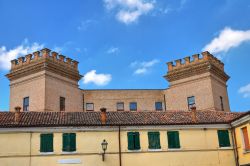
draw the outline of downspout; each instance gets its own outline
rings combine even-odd
[[[31,166],[31,144],[32,136],[32,132],[30,132],[30,147],[29,152],[30,150],[29,159],[29,166]]]
[[[236,141],[236,137],[235,130],[231,124],[230,123],[231,129],[231,136],[233,144],[234,154],[236,165],[237,166],[239,166],[239,163],[238,150]]]
[[[121,153],[121,134],[120,125],[118,126],[119,128],[118,133],[119,131],[118,135],[119,147],[119,166],[122,166],[122,162]]]
[[[166,112],[166,97],[164,93],[164,106]]]

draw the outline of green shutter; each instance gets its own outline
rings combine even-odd
[[[160,143],[160,137],[158,136],[160,136],[159,132],[148,132],[149,147],[149,149],[160,149],[161,148]]]
[[[76,151],[76,134],[74,133],[70,133],[70,151]]]
[[[40,137],[40,152],[53,152],[53,134],[41,134]]]
[[[129,132],[127,133],[128,141],[128,150],[134,150],[134,133],[133,132]]]
[[[140,136],[139,132],[134,132],[134,146],[135,144],[134,148],[135,150],[139,150],[140,148]]]
[[[63,135],[63,151],[68,151],[68,135],[69,134],[65,133]]]
[[[139,132],[129,132],[127,133],[128,139],[128,150],[139,150],[140,148],[140,140],[139,136],[140,138]]]
[[[168,148],[180,148],[179,133],[178,131],[169,131],[168,133],[167,131],[168,139]]]
[[[68,152],[76,151],[76,134],[74,133],[64,133],[63,136],[63,151]]]
[[[220,147],[229,147],[230,146],[230,142],[228,130],[218,130],[218,134],[219,144]]]

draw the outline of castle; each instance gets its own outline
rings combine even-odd
[[[105,107],[109,111],[151,111],[156,110],[160,111],[173,110],[190,110],[191,106],[196,106],[197,110],[205,110],[230,111],[226,82],[230,77],[224,72],[224,64],[214,56],[208,52],[203,52],[202,55],[196,54],[191,57],[184,58],[184,62],[180,59],[175,61],[175,66],[172,61],[167,63],[168,67],[168,72],[164,77],[170,84],[169,88],[165,89],[158,89],[142,90],[138,89],[134,90],[91,90],[79,89],[78,82],[82,77],[79,72],[78,67],[78,62],[45,48],[40,51],[35,52],[11,61],[11,71],[6,75],[10,81],[10,111],[14,111],[15,106],[22,106],[22,111],[70,111],[74,112],[83,111],[99,111],[101,107]]]
[[[208,52],[203,52],[202,55],[196,54],[191,57],[187,57],[182,60],[167,63],[168,71],[164,77],[170,84],[168,89],[134,90],[87,90],[79,88],[78,83],[81,78],[78,68],[78,62],[45,48],[40,51],[35,52],[11,61],[11,71],[6,75],[10,82],[10,112],[0,112],[0,166],[55,166],[130,166],[134,165],[139,166],[250,166],[250,112],[230,112],[226,83],[229,77],[224,70],[224,64]]]

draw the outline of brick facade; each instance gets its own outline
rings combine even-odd
[[[10,111],[14,111],[14,107],[19,106],[23,107],[23,97],[29,97],[29,111],[60,111],[60,97],[65,97],[65,111],[86,111],[86,103],[94,103],[94,111],[99,111],[101,107],[107,108],[107,111],[117,111],[117,103],[120,102],[124,103],[124,111],[130,111],[129,106],[130,102],[137,102],[137,111],[149,111],[156,110],[155,106],[155,102],[162,102],[162,110],[188,110],[187,98],[191,96],[195,96],[195,105],[198,110],[222,110],[222,101],[224,111],[230,111],[226,83],[229,78],[224,71],[224,64],[207,52],[203,52],[201,57],[197,54],[193,56],[193,60],[191,62],[190,57],[186,57],[184,63],[180,60],[175,60],[175,66],[172,61],[168,63],[168,71],[165,77],[170,83],[169,88],[160,90],[83,90],[79,89],[78,82],[82,77],[79,73],[78,68],[78,62],[72,60],[54,52],[50,53],[50,49],[44,49],[28,55],[24,58],[20,58],[12,61],[12,68],[7,76],[10,81]]]

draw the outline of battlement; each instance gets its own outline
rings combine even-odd
[[[224,71],[224,64],[222,62],[207,51],[201,53],[202,55],[202,57],[200,57],[200,54],[196,54],[192,55],[192,59],[193,59],[191,62],[191,58],[190,56],[186,57],[182,60],[182,59],[175,60],[175,65],[174,62],[169,62],[167,63],[169,72],[175,70],[179,69],[196,64],[205,62],[209,62],[213,64],[217,67],[223,71]],[[185,60],[184,61],[184,62],[181,61]]]
[[[78,63],[80,62],[71,59],[71,58],[66,57],[63,55],[58,55],[58,53],[53,51],[52,53],[51,50],[47,48],[45,48],[40,51],[37,51],[32,54],[29,54],[23,57],[19,57],[18,59],[15,59],[11,61],[11,70],[14,70],[32,63],[40,61],[42,59],[49,59],[61,65],[63,65],[66,67],[68,67],[75,70],[78,70]]]

